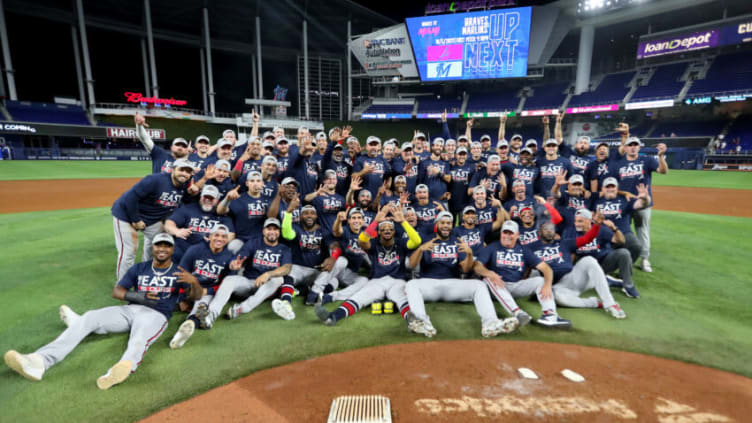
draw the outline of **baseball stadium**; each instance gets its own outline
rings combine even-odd
[[[752,73],[752,4],[747,0],[362,0],[70,0],[0,0],[0,289],[0,411],[1,422],[574,422],[743,423],[752,420]]]

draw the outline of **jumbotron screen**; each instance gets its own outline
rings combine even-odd
[[[523,77],[527,75],[527,68],[531,21],[531,7],[407,18],[406,23],[421,81],[460,80]]]

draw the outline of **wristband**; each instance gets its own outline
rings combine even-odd
[[[129,291],[125,293],[124,298],[125,300],[130,302],[140,304],[152,308],[156,307],[157,300],[150,299],[146,298],[146,292],[141,292]]]

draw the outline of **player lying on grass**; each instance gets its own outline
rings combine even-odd
[[[133,265],[112,291],[112,296],[118,300],[129,301],[128,305],[112,306],[89,311],[80,316],[76,316],[63,333],[53,341],[29,354],[21,354],[13,350],[8,351],[4,356],[7,366],[28,379],[39,381],[47,370],[64,359],[82,341],[92,332],[100,334],[130,332],[127,348],[119,361],[97,380],[97,386],[104,390],[127,379],[140,365],[147,350],[166,330],[170,316],[178,301],[180,288],[185,289],[188,296],[194,301],[200,299],[203,290],[198,281],[192,274],[173,263],[171,258],[174,247],[174,239],[168,234],[162,233],[155,236],[152,244],[153,260]]]

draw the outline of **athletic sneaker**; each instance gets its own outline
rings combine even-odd
[[[608,283],[609,287],[614,288],[620,289],[623,288],[623,280],[621,279],[610,276],[606,276],[606,279]]]
[[[530,315],[524,311],[522,310],[518,310],[518,311],[515,315],[515,317],[518,321],[518,326],[521,327],[526,325],[529,324],[532,319]]]
[[[330,313],[324,308],[322,304],[318,303],[314,307],[315,314],[321,322],[328,326],[332,326],[336,325],[336,320],[330,317]]]
[[[106,390],[115,385],[123,382],[128,378],[132,370],[132,362],[129,360],[122,360],[110,368],[106,374],[97,379],[97,386],[102,390]]]
[[[6,365],[27,379],[36,381],[40,381],[45,371],[44,362],[42,356],[36,353],[26,354],[21,354],[14,350],[10,350],[5,354],[4,358]]]
[[[203,329],[211,329],[213,322],[210,316],[209,308],[207,303],[201,302],[198,306],[195,315],[199,322],[199,327]]]
[[[625,312],[623,310],[619,305],[618,303],[617,303],[605,309],[605,311],[611,315],[613,317],[617,319],[624,319],[627,317]]]
[[[640,295],[635,286],[634,285],[630,287],[626,287],[626,286],[622,288],[622,292],[627,296],[635,299],[640,298]]]
[[[168,346],[172,349],[178,349],[182,347],[193,334],[195,330],[195,325],[194,321],[189,319],[182,323],[174,336],[170,342]]]
[[[430,322],[426,322],[417,318],[412,312],[408,311],[405,316],[405,318],[408,324],[408,330],[413,333],[422,334],[427,337],[430,338],[436,335],[437,332]]]
[[[296,317],[290,302],[278,299],[274,299],[271,305],[274,312],[280,317],[285,320],[292,320]]]
[[[641,269],[645,272],[650,273],[653,271],[652,268],[650,261],[646,258],[643,258],[641,264]]]
[[[546,327],[555,328],[568,329],[572,327],[572,324],[570,320],[564,319],[558,316],[557,314],[548,312],[542,315],[536,322],[541,325]]]
[[[519,326],[519,322],[516,318],[512,317],[513,318],[508,318],[502,321],[498,319],[487,324],[483,325],[481,333],[484,338],[493,337],[503,333],[510,333],[515,330]]]
[[[73,311],[69,306],[65,305],[61,305],[59,308],[59,314],[60,318],[67,327],[70,327],[76,319],[81,316]]]
[[[226,317],[230,320],[232,320],[238,317],[241,313],[241,309],[239,305],[240,304],[234,304],[228,309],[226,313]]]

